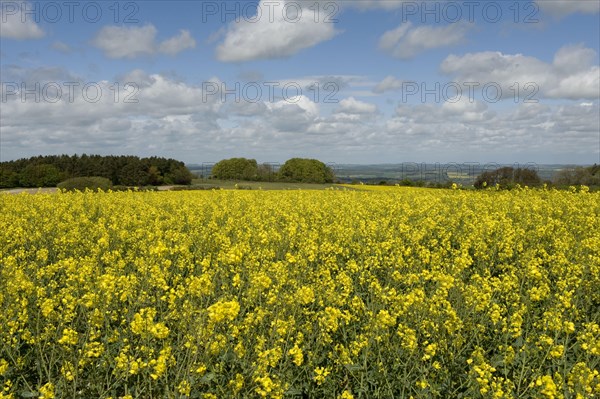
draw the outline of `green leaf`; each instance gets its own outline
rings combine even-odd
[[[285,393],[286,396],[302,396],[303,392],[303,391],[297,388],[293,387],[290,387]]]
[[[206,374],[200,379],[200,383],[207,384],[211,382],[216,376],[216,374],[212,372]]]

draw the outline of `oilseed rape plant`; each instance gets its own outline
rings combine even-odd
[[[280,398],[543,398],[600,398],[600,193],[568,191],[518,189],[510,191],[433,190],[393,187],[374,191],[244,191],[75,193],[0,195],[0,398]]]

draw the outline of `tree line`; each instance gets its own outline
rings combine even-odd
[[[136,156],[106,156],[81,154],[83,155],[61,155],[39,156],[0,163],[0,188],[27,187],[54,187],[59,183],[68,179],[80,177],[102,177],[108,179],[114,186],[133,186],[166,185],[174,184],[183,185],[191,184],[193,176],[182,161],[157,157],[140,158]]]
[[[517,185],[534,187],[544,184],[560,188],[583,185],[591,187],[596,187],[600,186],[600,166],[596,164],[586,167],[579,166],[574,168],[567,168],[560,171],[553,177],[552,181],[542,181],[536,170],[525,168],[520,168],[504,167],[491,171],[487,171],[479,175],[474,183],[474,187],[480,189],[488,187],[497,186],[503,189],[510,189]]]
[[[592,187],[593,186],[600,186],[600,165],[595,164],[588,167],[579,167],[563,169],[557,173],[554,179],[554,183],[559,186],[572,186],[583,185]]]
[[[219,161],[212,168],[211,174],[214,179],[225,180],[270,181],[312,183],[333,183],[334,179],[334,171],[322,162],[315,159],[292,158],[284,163],[276,172],[270,164],[263,164],[259,165],[255,159],[239,158],[231,158]]]
[[[536,170],[524,168],[503,167],[495,170],[484,172],[478,176],[474,183],[474,187],[480,189],[487,187],[497,186],[504,189],[512,188],[518,184],[522,186],[536,186],[541,184],[542,182]]]

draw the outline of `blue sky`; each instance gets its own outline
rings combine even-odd
[[[572,1],[293,1],[289,0],[235,1],[12,2],[0,1],[1,110],[0,115],[0,160],[7,160],[42,154],[80,153],[154,155],[178,158],[189,163],[210,162],[233,156],[247,156],[265,162],[280,162],[294,156],[318,158],[326,162],[351,163],[449,162],[600,163],[600,27],[600,0]]]

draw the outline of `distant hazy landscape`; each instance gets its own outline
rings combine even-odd
[[[373,164],[369,165],[328,163],[327,165],[333,169],[337,180],[347,183],[353,182],[376,183],[383,181],[390,183],[398,182],[404,180],[435,182],[441,183],[451,181],[467,185],[473,184],[478,175],[487,170],[492,170],[502,166],[519,166],[536,170],[541,180],[552,180],[557,172],[566,169],[574,168],[582,165],[550,164],[524,164],[517,165],[493,163],[484,164],[480,163],[452,163],[448,164],[436,163],[420,163],[406,162],[395,164]],[[187,165],[190,170],[197,175],[205,177],[210,176],[213,163],[201,163]],[[277,171],[280,164],[272,163],[273,172]]]

